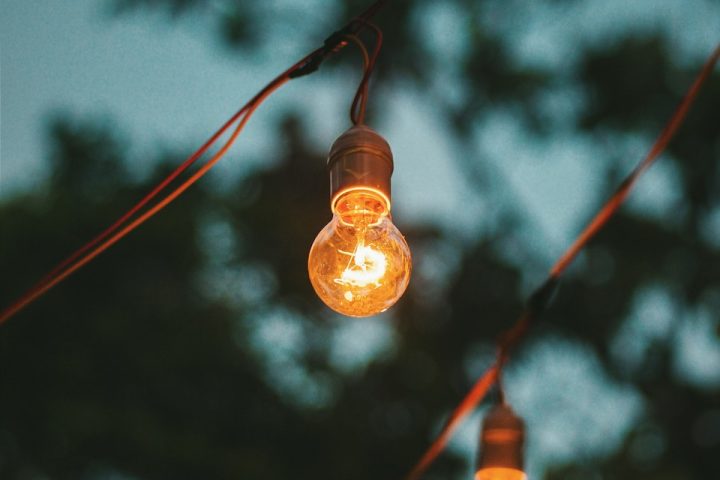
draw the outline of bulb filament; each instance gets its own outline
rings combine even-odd
[[[384,255],[380,252],[366,245],[361,240],[356,247],[354,252],[348,252],[340,250],[341,253],[350,257],[349,261],[340,278],[333,279],[335,282],[342,285],[354,287],[365,287],[371,284],[377,287],[381,286],[380,280],[385,274],[387,265],[387,261]]]

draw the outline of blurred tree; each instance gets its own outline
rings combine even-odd
[[[414,252],[416,273],[406,298],[393,310],[390,325],[397,333],[386,354],[373,357],[367,368],[342,369],[333,355],[338,325],[314,296],[306,278],[306,253],[315,235],[328,220],[323,154],[306,145],[301,117],[290,114],[278,127],[278,161],[248,176],[232,189],[215,189],[210,181],[200,184],[136,233],[0,329],[0,478],[295,479],[400,479],[418,458],[445,415],[471,384],[468,365],[519,313],[528,272],[517,258],[538,258],[515,240],[523,212],[509,211],[493,231],[465,245],[433,225],[400,225]],[[703,308],[717,326],[720,297],[720,250],[705,233],[707,218],[719,210],[720,80],[716,73],[666,157],[678,171],[684,198],[668,219],[625,210],[594,243],[563,287],[544,324],[533,332],[539,342],[549,330],[591,346],[614,381],[628,384],[642,394],[643,410],[623,444],[606,456],[578,456],[574,461],[551,466],[548,479],[599,478],[716,478],[720,472],[720,386],[692,384],[675,369],[675,335],[657,338],[632,370],[611,346],[632,313],[640,291],[660,285],[680,311]],[[463,87],[464,102],[451,99],[434,85],[441,58],[418,39],[418,19],[434,2],[390,2],[377,21],[385,27],[387,49],[378,68],[381,94],[411,82],[424,89],[460,143],[470,146],[474,127],[491,108],[507,108],[535,135],[551,137],[554,132],[537,100],[545,93],[577,82],[585,94],[574,132],[654,135],[695,71],[673,61],[662,36],[632,37],[601,48],[583,50],[575,75],[521,65],[512,58],[508,31],[481,29],[493,16],[519,6],[490,1],[484,9],[471,0],[453,0],[452,5],[467,13],[467,51],[453,75]],[[111,128],[61,116],[50,123],[52,178],[44,189],[5,200],[0,206],[0,303],[5,304],[56,261],[116,217],[183,155],[164,155],[153,178],[137,181],[126,171],[126,143]],[[258,45],[260,26],[273,11],[272,3],[217,1],[211,12],[227,45],[248,48]],[[121,12],[147,7],[164,10],[175,16],[205,8],[198,0],[117,0],[112,4]],[[451,450],[433,467],[427,478],[467,478],[466,458]],[[360,0],[340,3],[339,18],[348,18],[366,4]],[[520,349],[517,362],[532,362]],[[458,168],[475,169],[475,162],[464,162]]]

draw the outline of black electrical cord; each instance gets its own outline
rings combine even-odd
[[[351,122],[356,126],[358,123],[356,109],[356,100],[359,94],[362,93],[363,101],[360,107],[364,118],[365,99],[367,98],[367,89],[364,85],[363,79],[364,80],[370,66],[371,58],[365,45],[359,37],[353,34],[349,34],[345,36],[345,38],[355,44],[361,53],[363,61],[363,75],[349,112]]]
[[[356,125],[364,123],[366,106],[367,102],[369,86],[369,80],[373,71],[383,43],[383,35],[381,30],[375,25],[366,20],[357,18],[355,22],[360,23],[369,28],[375,33],[375,47],[360,84],[357,90],[351,106],[351,111],[350,115],[352,122]]]
[[[356,35],[367,25],[368,21],[386,4],[388,0],[378,0],[340,30],[329,36],[321,47],[314,50],[277,77],[252,98],[247,104],[230,118],[211,138],[144,197],[106,229],[70,255],[56,266],[47,274],[0,313],[0,325],[1,325],[44,294],[150,218],[172,201],[208,171],[230,147],[256,108],[274,91],[288,81],[315,72],[326,58],[339,51],[346,45],[345,38],[349,35]],[[186,181],[158,201],[155,205],[148,207],[149,202],[162,192],[182,173],[192,165],[236,122],[239,122],[229,141],[204,165]],[[374,64],[373,59],[369,59],[364,78],[369,76],[368,71]]]
[[[477,381],[453,411],[449,419],[420,459],[406,477],[406,480],[419,480],[425,472],[444,449],[453,432],[466,416],[480,403],[492,386],[498,382],[503,368],[507,362],[511,351],[524,337],[533,323],[548,307],[556,291],[560,278],[572,261],[596,234],[603,228],[616,212],[640,177],[654,162],[664,150],[683,122],[692,104],[720,58],[720,44],[709,57],[684,97],[645,157],[626,178],[571,245],[552,267],[545,281],[530,296],[520,316],[513,326],[502,335],[498,342],[498,350],[496,359]],[[504,401],[504,392],[500,396]]]

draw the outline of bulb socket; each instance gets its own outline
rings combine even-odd
[[[327,164],[330,176],[330,186],[331,208],[335,212],[337,202],[344,193],[354,190],[365,190],[375,192],[386,200],[388,213],[390,209],[391,189],[391,177],[393,170],[393,156],[389,145],[385,139],[372,129],[364,125],[355,125],[345,132],[333,143],[328,158]]]
[[[480,437],[478,459],[478,470],[485,468],[508,468],[522,471],[524,460],[523,456],[524,442],[524,423],[507,404],[499,404],[492,408],[484,420]]]

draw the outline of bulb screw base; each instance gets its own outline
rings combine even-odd
[[[367,190],[376,192],[386,200],[388,212],[390,208],[391,188],[390,180],[393,170],[393,156],[389,145],[385,139],[372,129],[364,125],[355,125],[341,135],[333,144],[330,151],[327,164],[330,176],[331,209],[335,211],[336,204],[342,194],[354,190]]]
[[[524,423],[507,404],[499,404],[491,409],[484,421],[481,434],[478,466],[478,470],[485,468],[505,468],[523,470]]]

